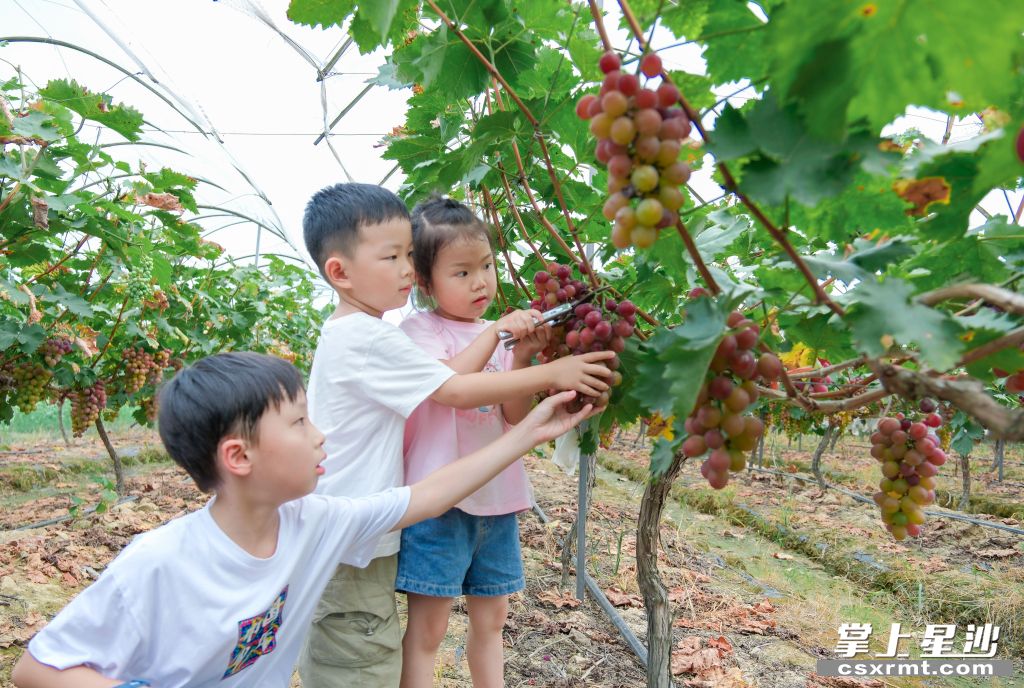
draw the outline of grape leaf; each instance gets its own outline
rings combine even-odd
[[[876,132],[911,105],[921,105],[943,110],[951,107],[967,114],[994,105],[1006,108],[1011,97],[1014,55],[1020,50],[1024,19],[1012,0],[982,0],[972,3],[944,3],[940,6],[926,0],[895,0],[884,3],[866,3],[856,0],[825,4],[816,0],[790,0],[773,12],[763,46],[768,58],[772,84],[785,99],[799,101],[802,112],[812,115],[811,128],[817,135],[840,140],[848,123],[865,118]]]
[[[1021,326],[1021,322],[1004,313],[997,313],[984,307],[973,315],[957,317],[957,321],[964,329],[963,340],[969,344],[969,351],[988,343]],[[1015,371],[1024,369],[1024,351],[1015,346],[1011,346],[967,364],[967,373],[984,380],[990,380],[994,377],[992,369],[999,368],[1005,371]]]
[[[750,8],[747,0],[716,0],[709,5],[707,19],[702,30],[707,46],[703,54],[708,66],[708,73],[713,83],[719,84],[746,79],[757,82],[764,74],[767,66],[763,47],[767,26]]]
[[[287,10],[287,16],[292,22],[313,27],[320,26],[327,28],[341,24],[355,10],[355,0],[291,0]]]
[[[143,114],[128,105],[114,105],[110,95],[93,93],[75,81],[53,80],[38,92],[42,97],[59,102],[84,118],[96,121],[120,134],[130,141],[138,141],[143,121]]]
[[[872,357],[882,356],[895,344],[907,345],[915,344],[919,347],[922,360],[933,369],[943,371],[952,367],[959,359],[965,345],[959,338],[960,327],[949,315],[912,301],[912,288],[904,281],[897,279],[887,279],[881,282],[873,280],[865,281],[854,290],[858,300],[848,310],[845,319],[851,328],[856,346]]]

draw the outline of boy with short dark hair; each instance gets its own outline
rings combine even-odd
[[[355,499],[310,495],[322,470],[324,436],[308,419],[303,384],[297,370],[287,362],[260,354],[233,353],[211,356],[178,373],[161,392],[159,431],[170,456],[187,470],[201,488],[215,493],[206,507],[136,538],[98,578],[33,638],[11,676],[19,688],[109,688],[117,686],[288,686],[318,599],[339,561],[357,567],[370,561],[382,534],[440,514],[475,490],[536,444],[552,439],[584,419],[591,409],[570,416],[560,407],[573,393],[558,394],[538,406],[525,421],[487,448],[414,485]]]
[[[481,370],[499,344],[498,331],[505,329],[518,338],[533,332],[537,311],[517,311],[493,323],[468,349],[447,361],[440,361],[425,352],[400,329],[381,320],[383,312],[405,306],[414,283],[411,222],[407,208],[394,194],[378,186],[351,183],[334,185],[317,192],[308,203],[303,220],[305,242],[322,275],[339,296],[339,305],[323,326],[311,370],[309,389],[310,416],[326,435],[325,473],[316,491],[335,496],[357,497],[404,485],[403,444],[405,420],[427,399],[458,409],[476,409],[550,389],[571,389],[594,397],[609,388],[605,380],[612,372],[600,362],[612,358],[613,352],[594,352],[507,372],[455,372]],[[314,616],[313,629],[298,664],[304,688],[396,688],[401,675],[401,634],[395,600],[395,583],[400,540],[397,532],[382,539],[372,561],[364,569],[342,564],[328,587]]]

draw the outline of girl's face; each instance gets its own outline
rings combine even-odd
[[[443,317],[456,321],[474,322],[482,316],[494,298],[497,286],[492,249],[485,238],[466,238],[457,240],[441,249],[434,263],[428,292],[437,303],[436,312]]]

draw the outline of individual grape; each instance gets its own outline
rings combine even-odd
[[[652,108],[638,110],[634,117],[635,126],[637,131],[640,135],[657,137],[660,132],[662,123],[662,118],[659,112]]]
[[[671,165],[677,161],[682,148],[682,144],[679,140],[671,139],[662,139],[658,157],[656,161],[659,166],[663,168]]]
[[[632,142],[636,135],[636,129],[632,119],[625,116],[618,116],[611,124],[609,128],[609,137],[614,142],[621,145],[627,145]]]
[[[602,72],[606,74],[619,70],[621,67],[621,58],[615,53],[610,51],[604,53],[599,60],[599,65]]]
[[[601,98],[602,110],[611,117],[618,118],[625,114],[629,106],[628,98],[624,94],[617,90],[611,90]]]
[[[625,73],[620,76],[618,83],[618,90],[628,97],[636,95],[640,88],[640,82],[638,77],[633,74]]]
[[[658,199],[665,208],[670,211],[677,211],[685,204],[685,197],[678,187],[663,185],[659,189]]]
[[[642,162],[647,163],[652,163],[657,159],[662,143],[657,136],[645,135],[641,132],[641,136],[636,140],[634,146],[637,158]]]
[[[592,104],[597,100],[597,96],[593,94],[586,94],[577,102],[576,113],[579,118],[583,120],[589,120],[593,115],[590,111]]]
[[[634,168],[631,175],[630,180],[633,186],[640,192],[647,192],[653,190],[658,186],[659,176],[657,169],[651,165],[641,165]],[[656,199],[646,199],[640,203],[648,201],[653,201]],[[648,224],[653,224],[657,221],[656,219]],[[659,208],[658,219],[661,214]]]
[[[645,88],[638,91],[635,97],[635,106],[639,109],[649,109],[657,107],[657,96],[655,92]]]
[[[641,58],[640,65],[641,72],[646,76],[651,77],[658,76],[662,71],[662,59],[656,54],[652,53],[648,53]]]
[[[636,212],[636,219],[638,223],[649,226],[654,224],[659,221],[662,215],[663,208],[661,204],[658,200],[651,198],[646,198],[637,205]]]
[[[606,113],[602,112],[595,115],[590,121],[589,129],[594,136],[600,139],[610,138],[612,126],[615,119]]]
[[[632,158],[625,154],[617,154],[608,160],[608,166],[609,174],[624,178],[629,176],[633,168]]]
[[[680,93],[678,88],[673,84],[669,82],[663,82],[657,89],[658,104],[662,107],[668,108],[679,102],[680,98]]]
[[[646,225],[636,225],[630,233],[630,238],[632,243],[639,248],[644,249],[648,248],[654,244],[657,238],[657,231],[654,227]]]
[[[620,192],[611,195],[606,201],[603,208],[603,214],[606,219],[610,220],[614,219],[619,211],[628,206],[629,200],[624,194]]]
[[[678,185],[684,184],[689,180],[691,173],[689,166],[679,160],[664,168],[661,173],[664,180],[671,184]]]
[[[758,371],[762,378],[769,381],[776,380],[781,376],[783,369],[781,361],[774,354],[766,353],[760,356],[758,362]]]

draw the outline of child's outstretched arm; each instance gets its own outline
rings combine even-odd
[[[511,369],[516,370],[530,367],[534,356],[548,346],[551,338],[551,327],[542,327],[521,338],[513,351]],[[513,397],[502,402],[502,413],[506,422],[513,425],[517,424],[523,420],[530,411],[534,394],[524,394]]]
[[[500,342],[498,335],[500,331],[504,330],[512,333],[513,337],[521,339],[535,330],[536,324],[543,316],[539,311],[530,309],[514,311],[494,322],[476,337],[472,343],[460,352],[448,360],[442,362],[458,373],[473,373],[482,371]]]
[[[439,516],[456,504],[480,488],[508,466],[537,445],[558,437],[590,416],[594,410],[589,404],[575,414],[569,414],[563,406],[576,395],[572,390],[551,396],[538,405],[516,426],[487,446],[437,470],[424,479],[412,485],[409,504],[404,516],[394,529],[400,529],[426,519]]]
[[[588,396],[598,396],[610,387],[603,379],[611,376],[612,371],[600,363],[615,356],[614,352],[602,351],[564,357],[548,364],[498,373],[474,373],[453,375],[430,395],[430,399],[443,405],[463,409],[468,409],[487,405],[500,404],[510,399],[550,389],[573,390]]]
[[[87,667],[81,666],[60,670],[40,662],[33,657],[27,650],[15,666],[11,676],[12,681],[17,688],[111,688],[121,685],[124,681],[107,678]]]

